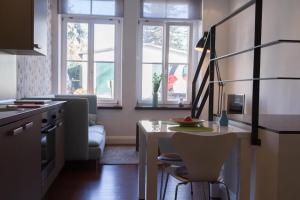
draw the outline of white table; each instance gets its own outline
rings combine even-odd
[[[138,122],[139,134],[139,177],[138,181],[139,187],[139,199],[153,200],[157,200],[157,181],[158,167],[157,163],[158,147],[158,139],[162,137],[171,137],[175,132],[168,129],[170,126],[175,126],[162,121],[146,120],[142,120]],[[239,151],[239,169],[236,173],[239,178],[239,182],[238,191],[236,191],[237,199],[248,200],[250,197],[250,159],[251,155],[250,142],[250,133],[249,131],[232,126],[225,127],[221,127],[215,122],[204,122],[204,126],[212,128],[214,132],[207,132],[195,133],[198,134],[209,134],[209,135],[213,134],[236,133],[239,139],[240,139],[238,151]]]

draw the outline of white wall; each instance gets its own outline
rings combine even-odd
[[[213,25],[222,19],[230,13],[230,5],[229,0],[204,0],[202,9],[203,17],[202,15],[203,21],[203,31],[209,31],[212,25]],[[223,25],[217,27],[216,32],[216,50],[217,56],[225,55],[228,49],[228,39],[229,27],[228,23],[224,23]],[[220,60],[219,63],[221,74],[225,73],[227,69],[227,60]],[[215,92],[214,109],[214,113],[218,112],[217,111],[217,106],[218,88],[216,84],[215,87]],[[210,54],[208,53],[204,64],[204,68],[201,73],[203,78],[206,67],[208,67]],[[207,117],[207,103],[202,116],[205,118]],[[215,80],[217,80],[217,78],[215,75]]]
[[[2,52],[0,52],[0,99],[14,99],[16,96],[16,56],[7,54]]]
[[[202,5],[203,5],[202,10],[203,26],[203,30],[205,31],[209,31],[210,27],[214,24],[216,23],[224,17],[229,13],[229,5],[230,5],[228,0],[203,0]]]
[[[276,0],[264,0],[263,9],[262,43],[268,42],[279,39],[299,39],[300,29],[298,22],[300,15],[299,9],[300,7],[300,1],[296,0],[288,0],[284,1]],[[300,105],[298,100],[300,96],[298,92],[300,88],[300,81],[276,81],[261,81],[260,108],[260,113],[281,114],[299,114],[300,110]],[[280,45],[262,49],[261,70],[261,77],[286,76],[300,76],[300,69],[297,64],[299,61],[299,54],[300,46],[292,44],[282,44]],[[254,36],[254,5],[251,8],[234,18],[229,25],[229,38],[228,51],[232,51],[241,50],[253,46]],[[250,78],[252,74],[253,56],[253,52],[237,56],[228,60],[228,70],[226,74],[226,79],[233,79]],[[246,112],[251,112],[252,94],[252,82],[244,82],[242,83],[229,84],[226,88],[227,93],[246,93]],[[230,8],[232,10],[248,1],[245,0],[231,0]]]
[[[136,91],[136,82],[137,36],[137,30],[139,14],[139,0],[125,0],[123,32],[123,49],[122,84],[123,88],[122,96],[123,110],[98,110],[98,120],[105,125],[108,137],[108,143],[122,142],[123,143],[135,143],[135,125],[138,120],[145,119],[168,119],[174,117],[189,115],[190,111],[161,111],[157,110],[151,111],[139,111],[135,110],[137,98]]]
[[[241,50],[246,49],[254,45],[254,6],[252,6],[229,21],[228,48],[227,53],[231,52],[235,52]],[[222,78],[226,80],[236,79],[251,78],[252,74],[253,62],[253,52],[248,53],[244,54],[227,59],[228,65],[227,70]],[[246,112],[251,112],[251,106],[252,86],[252,82],[238,82],[234,83],[230,83],[225,86],[226,93],[241,94],[245,93],[246,97],[246,105],[247,103]],[[230,8],[231,12],[242,5],[248,1],[246,0],[230,0]]]

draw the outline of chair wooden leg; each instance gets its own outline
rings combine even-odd
[[[224,182],[219,182],[219,184],[221,184],[225,186],[227,196],[227,200],[230,200],[230,195],[229,190],[227,186]]]
[[[210,182],[208,182],[208,199],[210,200],[211,199],[210,194]]]
[[[175,196],[174,200],[177,200],[178,190],[179,186],[183,184],[187,184],[189,182],[182,182],[180,183],[179,183],[176,185]]]
[[[162,192],[163,188],[164,176],[164,168],[162,168],[161,174],[161,178],[160,191],[160,200],[162,200]]]
[[[167,174],[166,181],[165,180],[165,185],[163,195],[163,200],[165,199],[166,191],[168,183],[169,177],[171,175]]]
[[[173,199],[177,200],[177,197],[179,184],[177,184],[176,187],[175,194],[175,198]]]

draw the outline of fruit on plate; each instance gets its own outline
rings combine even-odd
[[[184,119],[185,122],[192,122],[193,121],[192,117],[188,116],[187,115]]]
[[[191,118],[193,117],[188,116],[184,118],[175,118],[169,119],[172,121],[178,124],[180,125],[178,126],[191,126],[189,127],[197,126],[201,126],[203,122],[203,120],[195,119]]]

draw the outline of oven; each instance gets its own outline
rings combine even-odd
[[[52,168],[54,167],[55,155],[55,131],[57,127],[56,125],[49,125],[46,129],[42,131],[41,135],[41,139],[42,157],[42,170],[46,168],[47,166],[52,165],[51,169]]]
[[[58,124],[57,126],[58,111],[56,108],[55,110],[51,110],[46,112],[42,114],[42,118],[41,139],[41,161],[42,179],[46,179],[55,167],[56,147],[56,131]]]

